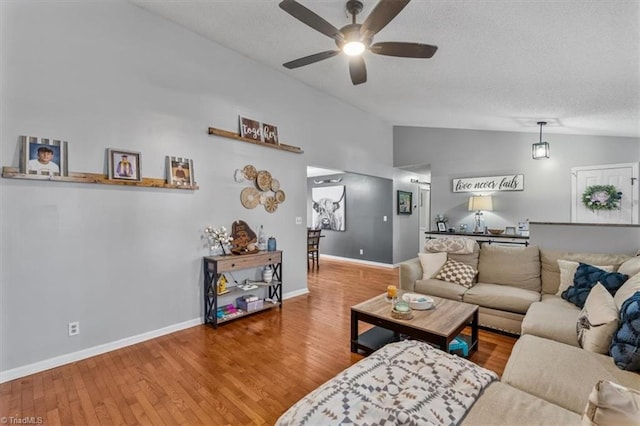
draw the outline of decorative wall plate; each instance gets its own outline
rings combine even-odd
[[[270,196],[266,198],[265,206],[265,210],[270,213],[272,213],[276,211],[278,207],[278,203],[275,198],[276,197]]]
[[[271,187],[272,178],[271,173],[265,170],[261,171],[257,172],[256,181],[256,186],[262,191],[269,191]]]
[[[246,179],[251,181],[255,180],[257,173],[257,172],[256,168],[252,165],[247,165],[243,168],[243,172]]]
[[[280,190],[277,190],[275,193],[275,198],[278,203],[282,203],[285,201],[286,197],[284,191]]]
[[[271,185],[271,190],[275,192],[279,190],[280,188],[280,183],[278,179],[272,178]]]
[[[244,207],[248,209],[252,209],[256,207],[259,203],[260,199],[260,194],[255,188],[251,187],[247,187],[242,190],[241,195],[241,202]]]

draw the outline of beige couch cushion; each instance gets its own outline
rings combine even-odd
[[[640,273],[640,256],[636,256],[629,259],[620,265],[617,272],[628,275],[630,277]]]
[[[608,354],[612,339],[618,328],[619,320],[618,321],[619,314],[613,298],[606,288],[602,284],[598,283],[590,291],[583,308],[578,317],[577,324],[577,328],[578,342],[583,349],[593,352],[604,354]]]
[[[614,296],[614,301],[618,309],[619,310],[624,302],[625,301],[638,291],[640,291],[640,272],[627,280],[617,291]]]
[[[577,413],[582,414],[587,403],[588,397],[596,383],[600,380],[608,380],[636,390],[640,390],[640,377],[637,373],[621,370],[616,367],[611,357],[586,351],[582,349],[539,337],[524,334],[515,344],[502,377],[502,382],[518,388],[526,392]]]
[[[537,425],[541,426],[554,425],[580,425],[580,415],[538,398],[511,386],[499,382],[495,382],[486,388],[481,396],[475,403],[462,421],[461,425],[508,425],[531,426]]]
[[[463,254],[447,253],[448,259],[452,259],[459,262],[466,264],[477,270],[478,266],[478,262],[480,250],[480,245],[476,241],[473,248],[473,252],[469,254]]]
[[[437,253],[418,253],[418,255],[422,269],[423,274],[421,279],[428,279],[433,278],[447,261],[447,253],[443,252],[439,252]]]
[[[581,310],[573,305],[573,308],[568,307],[564,307],[559,303],[546,300],[542,302],[532,304],[522,322],[522,335],[531,335],[549,339],[578,347],[579,345],[577,337],[576,326],[577,320]],[[571,305],[570,303],[562,301],[567,305]]]
[[[415,282],[414,291],[420,293],[444,298],[453,300],[462,301],[462,296],[468,289],[458,284],[448,282],[435,279],[429,279],[427,280],[419,280]]]
[[[606,425],[627,426],[635,426],[640,425],[640,392],[624,387],[609,381],[602,380],[596,384],[589,397],[588,403],[582,419],[583,425],[596,426]]]
[[[538,246],[533,246],[524,248],[520,247],[508,247],[484,244],[480,251],[478,267],[478,282],[488,283],[511,286],[533,291],[540,292],[541,287],[540,272],[540,258]]]
[[[531,304],[540,300],[540,293],[533,291],[515,287],[486,283],[478,283],[464,293],[463,297],[463,301],[467,303],[475,304],[486,307],[524,314]]]
[[[620,265],[631,257],[630,255],[622,254],[579,253],[550,250],[540,248],[541,270],[542,292],[546,294],[556,294],[558,290],[560,282],[560,272],[557,261],[559,259],[569,260],[594,265],[613,265],[616,271]]]

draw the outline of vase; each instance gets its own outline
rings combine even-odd
[[[273,278],[273,270],[270,266],[266,266],[263,271],[262,275],[263,281],[270,284]]]

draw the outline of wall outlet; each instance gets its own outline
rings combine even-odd
[[[68,325],[68,335],[71,336],[72,336],[76,335],[80,333],[79,322],[70,322]]]
[[[385,216],[387,215],[383,216],[383,221],[386,222],[387,222],[387,216]]]
[[[297,225],[301,225],[302,223],[302,217],[295,217],[295,224]]]
[[[363,255],[363,249],[360,249],[360,255]]]

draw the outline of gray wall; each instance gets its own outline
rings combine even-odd
[[[321,164],[336,169],[392,178],[392,126],[295,81],[280,71],[267,68],[126,2],[0,2],[0,75],[2,90],[0,156],[3,166],[18,166],[18,135],[59,138],[69,141],[69,170],[80,172],[105,172],[105,151],[107,147],[141,151],[143,176],[163,178],[165,155],[183,156],[194,159],[195,175],[201,190],[191,191],[0,179],[1,284],[0,372],[97,347],[199,319],[202,315],[202,256],[207,253],[200,236],[205,225],[229,227],[234,220],[243,219],[256,228],[263,224],[267,233],[275,236],[284,252],[284,293],[295,294],[306,291],[305,224],[295,220],[307,216],[306,164]],[[248,164],[273,172],[288,197],[273,215],[261,209],[247,210],[240,205],[241,185],[233,181],[234,170]],[[238,114],[277,124],[282,142],[302,147],[305,153],[298,155],[206,135],[208,126],[236,130]],[[67,336],[67,322],[80,321],[80,336]]]
[[[597,226],[577,224],[530,224],[530,243],[551,250],[602,253],[617,253],[633,255],[640,250],[640,225],[601,225]]]
[[[346,192],[346,203],[345,232],[338,231],[323,230],[320,245],[320,253],[336,256],[383,263],[393,263],[393,217],[395,213],[394,207],[393,181],[389,179],[350,173],[345,173],[337,175],[321,176],[308,178],[308,205],[307,224],[311,227],[313,214],[312,203],[312,188],[327,186],[344,185]],[[322,180],[335,179],[339,177],[343,180],[338,183],[316,184],[313,180]],[[364,251],[360,256],[360,249]],[[387,218],[386,223],[383,216]]]
[[[640,140],[636,138],[564,135],[544,132],[544,139],[550,143],[551,158],[547,160],[532,160],[531,155],[531,145],[539,139],[538,133],[528,133],[408,127],[394,127],[394,166],[399,167],[418,164],[431,164],[431,196],[432,230],[436,214],[444,214],[450,218],[450,225],[456,226],[461,223],[473,224],[473,212],[467,211],[469,193],[452,193],[452,178],[524,174],[524,192],[498,192],[493,195],[494,211],[485,213],[486,226],[499,228],[516,225],[518,220],[527,219],[546,222],[570,222],[571,179],[570,168],[577,166],[636,162],[640,161]]]

